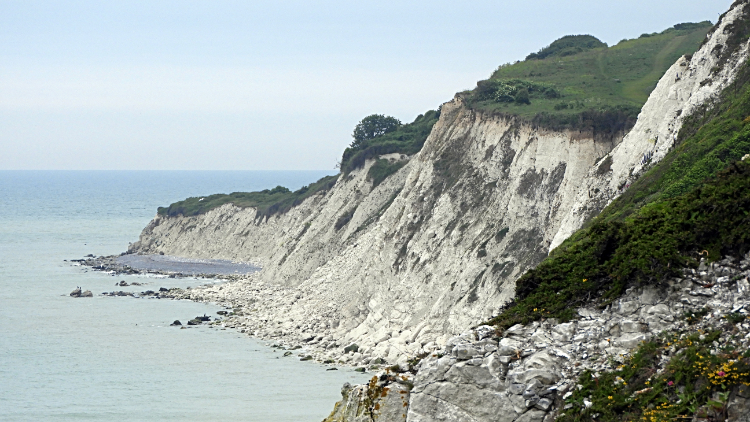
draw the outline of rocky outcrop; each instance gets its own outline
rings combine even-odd
[[[426,356],[418,365],[409,396],[407,422],[440,421],[538,421],[553,420],[556,415],[570,406],[566,401],[571,395],[581,373],[588,370],[597,373],[611,370],[625,361],[641,343],[663,332],[683,333],[725,331],[716,344],[727,345],[730,338],[738,339],[737,350],[745,351],[750,348],[750,324],[746,322],[736,324],[733,330],[726,330],[726,315],[750,315],[750,254],[741,263],[730,259],[708,266],[704,260],[698,270],[686,270],[684,277],[668,280],[663,286],[632,289],[615,303],[603,310],[578,309],[578,320],[562,323],[551,319],[527,325],[517,325],[500,334],[493,327],[481,326],[450,339],[445,348]],[[741,389],[728,406],[729,413],[741,415],[750,410],[746,389]],[[348,389],[344,399],[350,409],[364,398],[361,385],[359,390]],[[705,309],[711,309],[698,322],[686,320],[686,316]],[[380,417],[379,421],[399,421],[403,419]]]
[[[89,290],[81,291],[83,290],[79,287],[76,288],[68,295],[75,298],[89,297],[93,297],[93,293]]]

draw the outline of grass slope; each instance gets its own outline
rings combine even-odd
[[[710,21],[697,24],[681,24],[657,34],[644,34],[639,39],[624,40],[612,47],[592,41],[590,36],[566,37],[535,54],[530,55],[525,61],[504,65],[497,69],[488,81],[479,81],[477,89],[464,94],[472,107],[482,110],[496,111],[519,116],[539,124],[555,129],[566,127],[575,128],[585,128],[588,124],[581,121],[585,111],[612,112],[622,114],[619,118],[627,118],[630,125],[663,74],[680,56],[694,53],[704,40],[711,26]],[[524,88],[530,93],[529,104],[515,101],[515,96]],[[550,55],[547,51],[562,41],[566,41]]]

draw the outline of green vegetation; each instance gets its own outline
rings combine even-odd
[[[395,173],[403,167],[408,162],[405,160],[393,161],[393,162],[386,159],[378,159],[368,171],[368,179],[372,181],[374,187],[378,185],[389,176]]]
[[[598,302],[604,305],[619,297],[628,286],[660,283],[668,277],[679,275],[680,268],[695,266],[699,251],[707,250],[712,260],[724,255],[738,256],[750,250],[750,161],[734,163],[714,179],[686,194],[669,200],[649,204],[624,220],[597,221],[590,227],[575,234],[562,248],[519,279],[516,284],[516,299],[498,316],[491,320],[491,324],[506,328],[518,323],[526,323],[546,317],[555,317],[565,321],[572,319],[577,308]]]
[[[597,38],[590,35],[569,35],[561,38],[536,53],[532,53],[526,57],[526,60],[539,59],[545,59],[549,57],[564,57],[574,55],[586,51],[598,48],[606,48],[607,44],[602,42]]]
[[[525,61],[504,65],[497,69],[488,81],[480,81],[476,89],[463,94],[469,105],[476,109],[519,116],[538,125],[557,130],[564,128],[588,130],[603,134],[620,132],[632,126],[640,109],[663,74],[680,56],[695,53],[711,27],[710,22],[680,24],[662,32],[631,40],[624,40],[611,48],[591,35],[565,36],[537,53],[529,55]],[[529,98],[516,101],[516,97],[524,88],[528,90]]]
[[[584,229],[575,234],[554,251],[535,269],[529,271],[517,281],[516,300],[491,322],[503,328],[547,317],[555,317],[565,320],[572,319],[576,308],[593,303],[605,304],[621,295],[628,286],[657,283],[676,273],[681,267],[696,265],[697,252],[706,250],[713,261],[724,255],[745,254],[750,247],[750,161],[737,161],[750,151],[750,65],[745,65],[740,71],[734,84],[726,88],[714,103],[706,105],[687,117],[676,146],[667,156],[642,176],[618,199],[611,204]]]
[[[675,147],[661,161],[646,172],[637,180],[609,207],[603,211],[597,220],[621,219],[631,214],[647,203],[673,198],[683,194],[699,186],[706,180],[750,152],[750,65],[744,65],[732,85],[725,89],[716,102],[705,104],[686,119],[678,137]]]
[[[347,174],[353,170],[363,167],[366,160],[374,158],[384,154],[396,153],[412,155],[420,151],[432,128],[439,118],[439,111],[431,111],[419,116],[411,123],[400,126],[396,129],[373,138],[360,141],[355,140],[344,152],[341,161],[341,173]]]
[[[398,129],[401,126],[401,122],[396,118],[389,116],[374,114],[364,118],[356,125],[352,136],[354,140],[351,145],[354,148],[359,147],[362,143]]]
[[[333,187],[339,176],[327,176],[310,185],[301,188],[293,192],[284,187],[278,186],[274,189],[248,193],[238,192],[227,194],[216,194],[204,197],[193,197],[174,203],[168,207],[158,207],[158,214],[171,217],[179,215],[192,216],[202,214],[227,203],[231,203],[239,207],[250,207],[257,208],[256,217],[266,217],[278,213],[283,213],[302,202],[307,198],[317,193],[327,191]]]
[[[694,333],[690,335],[666,334],[652,341],[642,344],[634,354],[615,370],[599,374],[586,371],[578,378],[580,389],[573,389],[573,395],[566,400],[566,404],[573,405],[556,420],[566,422],[597,420],[643,420],[653,422],[681,420],[692,420],[695,415],[704,420],[725,420],[728,398],[733,388],[750,386],[750,352],[741,349],[735,338],[718,348],[712,344],[720,338],[721,331],[712,331],[704,334]],[[660,361],[664,355],[671,357],[663,371],[659,371]]]

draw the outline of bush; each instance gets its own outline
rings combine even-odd
[[[528,90],[524,88],[524,89],[519,90],[515,97],[515,102],[521,104],[531,104],[531,103]]]
[[[394,117],[376,114],[374,114],[364,118],[356,125],[352,136],[354,140],[351,145],[351,147],[355,148],[364,142],[394,131],[401,126],[401,122]]]

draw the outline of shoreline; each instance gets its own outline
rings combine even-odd
[[[204,284],[195,287],[162,289],[158,291],[147,290],[145,295],[134,296],[178,300],[188,300],[199,303],[208,303],[226,308],[227,312],[220,319],[204,323],[234,330],[249,337],[268,343],[269,348],[277,348],[288,352],[299,351],[297,356],[302,361],[314,361],[321,364],[351,367],[360,372],[377,372],[387,367],[389,362],[380,357],[372,357],[361,353],[357,345],[348,343],[340,336],[314,332],[303,326],[279,327],[279,316],[285,314],[284,310],[303,297],[303,289],[269,284],[258,280],[262,268],[247,274],[189,273],[173,271],[134,268],[116,261],[121,255],[101,256],[67,260],[69,262],[88,267],[95,271],[110,273],[114,276],[123,275],[160,276],[171,279],[182,278],[192,278],[215,281],[211,284]],[[118,296],[117,292],[104,292],[103,296]],[[409,370],[408,364],[402,366],[402,370]]]

